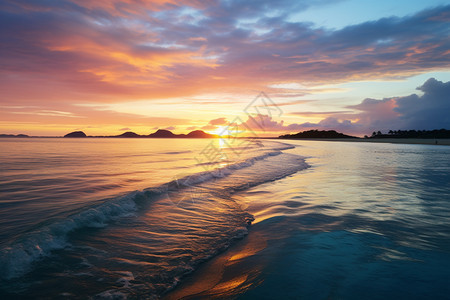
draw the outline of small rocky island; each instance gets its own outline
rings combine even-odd
[[[209,134],[201,130],[197,130],[190,132],[187,134],[175,134],[168,130],[160,129],[155,132],[147,135],[140,135],[130,131],[114,136],[87,136],[83,131],[77,131],[66,134],[64,137],[73,138],[98,137],[105,138],[217,138],[217,135]]]
[[[81,131],[74,131],[76,132],[72,132],[65,135],[64,137],[71,138],[82,138],[87,137],[85,133]]]
[[[0,134],[0,138],[26,138],[31,137],[25,134],[16,134],[18,135],[10,134]]]
[[[279,136],[280,139],[340,139],[344,138],[347,139],[349,138],[354,139],[358,139],[358,137],[352,136],[337,132],[334,130],[327,130],[329,131],[321,130],[323,131],[315,130],[308,130],[310,131],[305,131],[294,134],[288,134]]]

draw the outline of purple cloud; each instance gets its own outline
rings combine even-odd
[[[424,130],[428,130],[446,128],[450,128],[450,119],[449,115],[450,107],[450,82],[445,83],[432,78],[430,78],[421,86],[416,89],[423,92],[423,95],[412,94],[408,96],[387,98],[378,100],[376,99],[367,98],[357,105],[347,106],[347,108],[356,110],[358,112],[352,114],[344,113],[337,113],[326,118],[317,123],[303,123],[298,126],[305,127],[323,129],[333,129],[356,134],[370,133],[374,130],[380,130],[385,132],[389,130],[405,130],[409,129]]]
[[[190,1],[183,4],[130,1],[108,5],[102,2],[60,0],[40,2],[28,1],[4,1],[0,7],[0,41],[8,47],[0,47],[1,72],[7,80],[0,83],[6,99],[30,98],[29,92],[19,90],[25,84],[32,88],[39,101],[63,97],[69,101],[79,101],[80,93],[96,102],[126,101],[122,99],[160,98],[192,95],[218,88],[226,90],[267,90],[267,86],[279,81],[342,82],[346,80],[375,78],[381,76],[402,77],[414,73],[450,67],[450,42],[448,38],[448,18],[450,6],[442,6],[402,18],[392,17],[350,26],[339,30],[313,28],[311,24],[285,21],[290,12],[302,10],[314,5],[322,5],[328,1],[230,1],[208,2]]]

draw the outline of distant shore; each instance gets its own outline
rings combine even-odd
[[[342,142],[353,142],[382,143],[405,144],[412,144],[435,145],[450,145],[450,139],[426,139],[404,138],[382,138],[378,139],[374,138],[337,138],[333,139],[319,138],[296,138],[288,139],[273,137],[260,137],[259,139],[282,140],[287,141],[291,140],[312,141],[319,141]],[[0,138],[41,138],[65,138],[62,136],[28,136],[24,137],[20,136],[0,136]],[[113,136],[88,136],[87,138],[117,138],[119,137]],[[172,137],[168,139],[186,139],[186,137]],[[137,138],[142,139],[142,137],[123,137],[126,138]],[[216,139],[220,137],[205,137]],[[193,137],[196,138],[201,138],[199,137]]]
[[[350,138],[328,139],[316,138],[317,139],[305,138],[301,139],[300,137],[296,139],[279,139],[282,140],[291,140],[314,141],[320,141],[343,142],[356,142],[379,143],[384,143],[407,144],[413,144],[436,145],[450,145],[450,139],[426,139],[404,138],[382,138],[378,139],[374,138],[362,138],[358,139]]]

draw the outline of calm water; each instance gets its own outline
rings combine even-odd
[[[276,182],[263,184],[238,194],[240,201],[246,203],[246,211],[254,215],[255,221],[250,232],[266,243],[264,248],[246,259],[248,280],[229,293],[243,299],[450,299],[450,147],[442,146],[327,142],[293,141],[299,147],[288,151],[307,156],[306,160],[312,167]]]
[[[445,298],[450,292],[448,287],[450,263],[450,147],[440,146],[288,141],[296,147],[272,141],[231,146],[219,140],[212,140],[104,139],[2,139],[0,157],[1,170],[0,185],[0,295],[4,298],[138,298],[159,298],[202,263],[234,244],[249,232],[265,241],[265,247],[244,259],[255,264],[248,271],[248,282],[229,290],[229,296],[251,299],[300,299],[378,299]]]

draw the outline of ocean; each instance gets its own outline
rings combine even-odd
[[[230,271],[231,264],[238,271],[218,279],[216,284],[185,298],[295,299],[444,299],[449,296],[450,239],[450,146],[303,141],[191,139],[115,139],[11,138],[0,140],[0,269],[0,295],[2,299],[87,299],[158,299],[173,294],[190,280],[195,282],[196,271],[221,256],[236,252],[223,269]]]

